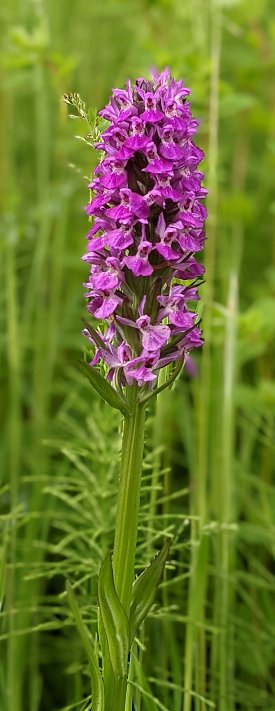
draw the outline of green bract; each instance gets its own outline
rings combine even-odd
[[[110,385],[109,381],[104,378],[95,368],[91,368],[85,361],[79,361],[79,367],[89,380],[93,387],[104,400],[114,408],[118,410],[126,417],[130,415],[131,411],[125,397],[117,391]]]

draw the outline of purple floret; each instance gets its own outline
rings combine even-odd
[[[129,80],[125,89],[114,89],[109,103],[99,114],[110,123],[96,147],[104,153],[89,186],[93,196],[86,208],[87,214],[93,218],[93,224],[87,236],[88,244],[83,260],[90,265],[90,275],[85,285],[89,311],[96,320],[105,321],[105,330],[101,326],[97,343],[85,328],[85,334],[95,348],[91,366],[95,366],[102,361],[106,364],[108,378],[121,387],[136,383],[149,389],[156,383],[160,368],[177,361],[184,362],[191,350],[200,346],[202,341],[193,302],[198,300],[197,287],[205,270],[197,260],[197,253],[202,250],[205,237],[204,224],[207,214],[202,202],[208,192],[202,186],[203,174],[197,168],[205,154],[192,142],[198,123],[192,116],[188,99],[190,90],[170,76],[169,69],[159,73],[153,70],[151,81],[139,77],[133,85]]]

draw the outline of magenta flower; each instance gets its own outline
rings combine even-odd
[[[202,186],[203,175],[197,168],[205,154],[193,143],[192,138],[197,128],[197,122],[193,119],[187,97],[190,93],[183,83],[172,78],[168,69],[159,74],[154,71],[150,81],[140,78],[133,85],[128,81],[125,89],[114,89],[109,103],[100,113],[109,123],[97,146],[103,153],[103,157],[89,186],[94,195],[86,208],[87,214],[93,217],[93,224],[88,234],[88,248],[83,260],[90,264],[90,276],[85,285],[89,311],[94,318],[105,321],[105,332],[101,328],[95,338],[85,328],[85,334],[95,347],[91,367],[103,361],[108,369],[107,377],[118,386],[123,387],[134,382],[152,389],[161,368],[172,362],[183,363],[192,349],[201,346],[202,340],[192,303],[198,299],[197,287],[205,270],[195,257],[203,248],[206,210],[201,201],[205,198],[207,191]]]

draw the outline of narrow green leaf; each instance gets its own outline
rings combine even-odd
[[[79,633],[88,656],[91,672],[92,694],[92,711],[104,711],[104,697],[103,684],[100,669],[99,671],[98,662],[93,647],[89,632],[84,622],[72,587],[67,580],[66,586],[69,602],[75,621]]]
[[[6,575],[7,553],[8,548],[7,543],[7,535],[4,536],[3,544],[1,552],[0,575],[0,610],[4,609],[3,608],[3,604],[5,592],[5,579]]]
[[[84,361],[80,361],[79,366],[81,370],[89,380],[93,387],[104,400],[114,408],[120,410],[124,416],[129,416],[131,412],[127,401],[125,397],[114,389],[109,382],[109,381],[104,378],[95,367],[91,367]]]
[[[110,658],[114,672],[118,678],[125,676],[127,672],[129,645],[129,621],[124,609],[121,604],[117,595],[114,584],[111,556],[108,554],[103,562],[99,577],[98,587],[99,603],[102,621],[107,641]]]
[[[152,605],[163,573],[164,568],[169,552],[171,541],[166,541],[162,549],[153,560],[150,564],[134,582],[132,600],[130,612],[130,643],[131,645],[137,630],[143,620],[144,620]]]

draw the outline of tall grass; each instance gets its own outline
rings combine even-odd
[[[83,347],[80,319],[84,312],[81,296],[85,271],[80,262],[86,225],[82,207],[87,198],[85,177],[92,171],[94,156],[74,135],[83,131],[76,121],[69,121],[61,97],[66,90],[79,91],[90,105],[100,108],[106,102],[111,87],[148,71],[150,65],[168,65],[192,87],[194,113],[202,118],[200,140],[205,149],[209,208],[208,237],[204,258],[207,272],[203,293],[204,350],[196,356],[197,376],[184,375],[172,391],[160,394],[148,420],[137,559],[137,573],[161,546],[163,532],[172,538],[171,558],[155,604],[136,644],[126,711],[208,711],[266,711],[274,709],[274,513],[274,419],[275,251],[273,174],[275,149],[274,128],[274,9],[272,0],[185,3],[180,0],[107,0],[103,6],[93,2],[26,0],[25,5],[9,0],[1,10],[2,37],[0,133],[3,146],[0,163],[1,239],[1,463],[1,563],[0,567],[1,627],[0,707],[5,711],[55,711],[90,708],[91,693],[87,662],[75,629],[64,590],[66,577],[72,582],[88,626],[95,631],[97,601],[96,578],[105,551],[112,545],[116,501],[120,421],[88,390],[76,364]]]

